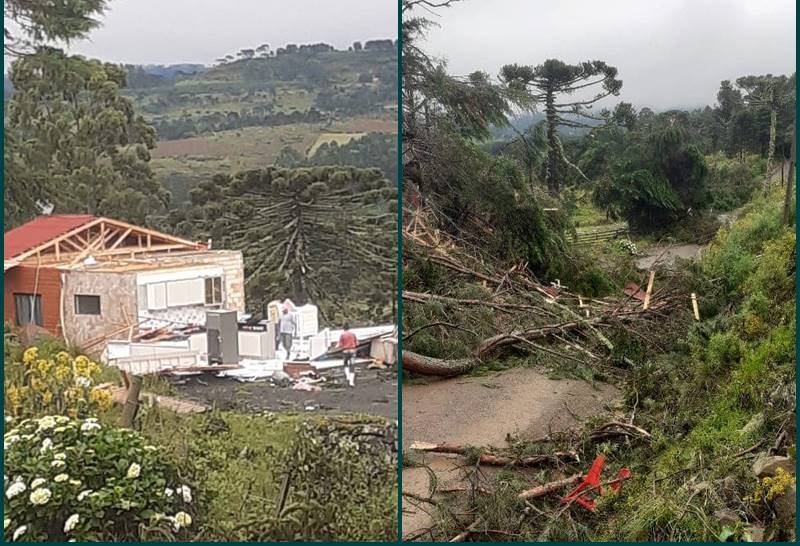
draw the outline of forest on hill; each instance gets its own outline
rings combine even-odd
[[[794,533],[795,397],[795,74],[732,74],[701,109],[660,111],[616,101],[626,78],[609,60],[541,59],[531,65],[507,64],[490,73],[450,76],[444,63],[426,52],[425,36],[434,18],[414,0],[403,0],[403,267],[404,475],[404,540],[465,541],[641,541],[792,540]],[[448,1],[436,10],[435,24],[447,32]],[[581,397],[575,394],[582,383],[592,386]]]

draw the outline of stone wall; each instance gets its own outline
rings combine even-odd
[[[109,335],[126,325],[136,324],[137,320],[136,288],[135,273],[100,272],[81,270],[64,271],[64,283],[62,293],[62,301],[64,317],[63,325],[65,336],[69,342],[81,346],[88,341]],[[97,315],[76,314],[75,295],[100,295],[101,314]],[[124,337],[122,332],[115,337]],[[106,344],[100,344],[101,349]]]

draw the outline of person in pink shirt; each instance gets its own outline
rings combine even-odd
[[[350,387],[354,387],[355,385],[354,359],[356,354],[358,344],[356,336],[349,329],[349,325],[345,324],[342,334],[340,336],[337,347],[342,350],[344,357],[344,372]]]

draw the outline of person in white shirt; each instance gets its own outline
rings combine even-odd
[[[288,309],[284,306],[279,322],[280,342],[287,354],[287,359],[290,359],[290,352],[292,344],[292,341],[297,329],[297,325],[295,316],[289,313]]]

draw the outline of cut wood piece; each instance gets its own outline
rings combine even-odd
[[[650,273],[647,287],[643,304],[643,309],[649,309],[650,299],[651,295],[654,281],[655,271],[651,269]]]
[[[547,483],[524,491],[519,494],[519,498],[524,499],[529,499],[543,496],[560,490],[576,483],[584,476],[580,473],[567,478]]]
[[[402,362],[403,370],[428,375],[444,377],[450,377],[462,374],[468,372],[479,363],[473,359],[444,360],[425,356],[410,351],[404,350],[402,353]]]
[[[601,426],[592,431],[588,437],[592,440],[597,440],[617,436],[625,436],[640,437],[649,441],[652,437],[651,434],[647,431],[637,426],[628,423],[616,421],[612,421]]]
[[[536,466],[547,463],[553,463],[563,461],[570,461],[579,462],[579,458],[576,452],[557,452],[550,454],[544,454],[521,458],[515,458],[506,456],[490,454],[479,454],[479,463],[494,466]],[[444,443],[436,444],[421,442],[414,442],[411,446],[411,450],[435,453],[442,453],[464,455],[468,455],[473,448],[457,445]]]
[[[120,426],[124,428],[133,428],[133,424],[139,407],[139,396],[142,388],[143,378],[137,375],[133,375],[130,379],[131,383],[127,391],[127,394],[120,422]]]
[[[696,293],[691,293],[691,296],[692,304],[695,320],[699,321],[700,317],[697,299]]]

